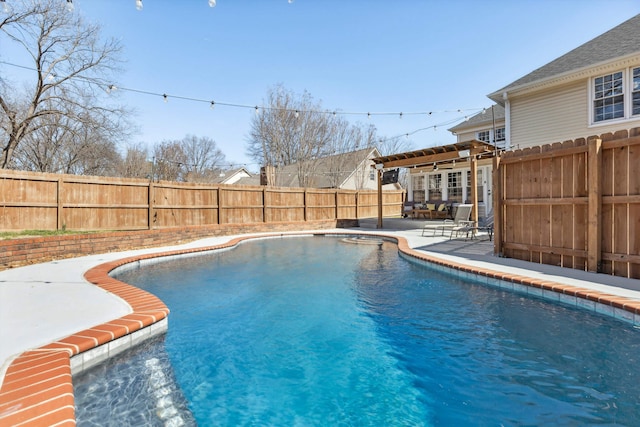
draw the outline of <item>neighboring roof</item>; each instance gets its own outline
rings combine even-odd
[[[211,182],[221,184],[226,183],[232,178],[236,175],[243,174],[250,178],[252,174],[248,172],[243,166],[239,168],[233,169],[223,171],[224,175],[216,176]]]
[[[261,185],[260,175],[252,175],[254,176],[247,177],[243,177],[234,183],[234,185],[258,186]]]
[[[503,106],[496,104],[482,111],[481,112],[458,124],[449,129],[450,132],[458,132],[459,130],[477,127],[484,125],[491,127],[494,121],[504,120],[505,116],[505,110]],[[492,110],[493,107],[493,114]]]
[[[498,103],[502,103],[502,93],[507,92],[515,88],[521,87],[557,76],[589,67],[601,63],[640,52],[640,14],[576,48],[564,55],[541,67],[487,96]]]
[[[369,158],[379,155],[378,149],[371,147],[346,153],[329,156],[310,161],[313,164],[307,169],[312,170],[313,180],[313,187],[318,188],[334,188],[336,181],[340,187],[356,170],[361,164]],[[276,180],[276,185],[286,187],[302,187],[299,182],[298,169],[300,165],[296,163],[276,168],[278,176]]]
[[[444,163],[474,155],[481,155],[488,158],[493,156],[495,152],[494,145],[484,142],[476,140],[469,141],[434,147],[408,152],[379,157],[372,159],[375,164],[382,164],[384,168],[420,166],[432,163]]]

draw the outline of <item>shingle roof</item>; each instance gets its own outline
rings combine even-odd
[[[574,49],[562,56],[539,68],[489,95],[493,99],[497,101],[496,97],[506,91],[535,82],[548,79],[555,76],[569,72],[574,71],[617,58],[640,52],[640,14],[639,14],[595,38]]]
[[[491,107],[487,108],[473,116],[463,122],[456,125],[449,129],[447,129],[451,132],[456,132],[462,129],[472,128],[477,126],[486,125],[490,127],[493,123],[495,117],[496,122],[505,118],[505,110],[503,106],[496,104],[492,106],[494,109],[492,115]]]
[[[311,186],[317,188],[332,188],[345,182],[360,164],[368,158],[372,152],[371,158],[379,154],[375,148],[366,148],[360,150],[329,156],[311,161],[312,165],[303,168],[312,174]],[[296,163],[277,168],[276,185],[286,187],[301,187],[298,172],[299,164]]]

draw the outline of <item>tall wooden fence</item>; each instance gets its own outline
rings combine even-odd
[[[508,257],[541,263],[635,278],[640,278],[640,127],[631,130],[505,153],[494,163],[496,251]]]
[[[73,230],[127,230],[225,224],[295,222],[321,220],[357,219],[377,216],[378,195],[376,191],[363,191],[217,185],[210,185],[125,179],[48,174],[17,171],[0,171],[0,230],[66,229]],[[383,192],[384,215],[398,215],[402,212],[403,191]]]

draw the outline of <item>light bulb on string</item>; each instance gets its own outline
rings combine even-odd
[[[212,111],[215,107],[215,102],[212,100],[210,103],[210,108]]]
[[[165,94],[162,95],[165,103],[169,102],[168,101],[168,96]]]
[[[259,114],[259,107],[257,106],[253,107],[255,108],[255,113],[258,114]]]
[[[11,12],[12,10],[10,6],[7,2],[6,0],[0,0],[0,1],[2,4],[2,12],[6,14],[12,13]]]
[[[403,118],[403,114],[401,111],[399,114],[399,118],[402,119]]]
[[[135,6],[138,11],[141,11],[143,8],[143,4],[142,0],[136,0],[135,2]]]
[[[106,92],[109,94],[116,90],[118,88],[114,85],[112,84],[108,86]]]
[[[216,0],[209,0],[208,3],[209,7],[213,8],[214,7],[216,6]]]
[[[74,11],[74,5],[72,0],[66,0],[66,7],[67,11],[72,12]]]
[[[294,116],[296,119],[299,118],[299,112],[297,109],[294,113]]]

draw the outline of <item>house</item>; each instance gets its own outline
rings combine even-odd
[[[373,167],[373,158],[381,156],[376,148],[366,148],[360,150],[328,156],[316,159],[295,163],[280,167],[264,168],[263,178],[264,184],[283,187],[316,188],[334,188],[356,190],[376,190],[378,185],[376,171]],[[384,185],[382,190],[396,190],[401,188],[397,183]]]
[[[495,144],[497,149],[514,149],[536,146],[629,129],[640,126],[640,14],[504,87],[488,95],[495,104],[450,129],[459,144],[475,140]],[[442,164],[411,168],[408,188],[408,199],[418,202],[445,200],[459,202],[468,200],[470,191],[470,168],[468,162],[451,162]],[[491,211],[492,165],[491,160],[479,158],[477,168],[478,198],[480,210]]]
[[[213,179],[213,182],[219,184],[243,184],[243,182],[255,182],[253,181],[248,181],[254,179],[250,172],[243,167],[239,167],[241,168],[232,169],[221,172],[217,177]]]
[[[505,125],[505,147],[513,149],[536,146],[634,128],[640,126],[640,14],[614,28],[487,96],[504,109]]]

